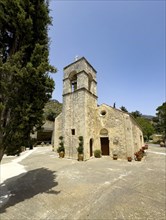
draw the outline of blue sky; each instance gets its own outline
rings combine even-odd
[[[55,88],[52,98],[62,102],[62,92],[63,68],[74,61],[76,54],[80,57],[84,56],[97,71],[97,82],[98,104],[104,103],[113,106],[115,101],[117,108],[125,106],[129,112],[138,110],[143,114],[155,115],[157,107],[165,101],[165,36],[165,1],[140,1],[77,1],[51,0],[50,5],[52,20],[52,25],[49,29],[50,45],[50,63],[58,69],[58,72],[52,76],[55,82]]]

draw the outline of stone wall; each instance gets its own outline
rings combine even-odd
[[[91,137],[93,140],[93,151],[96,149],[101,149],[101,145],[100,140],[101,137],[108,137],[109,141],[109,150],[111,157],[114,151],[118,152],[118,156],[121,158],[125,158],[128,156],[134,157],[134,152],[138,151],[142,147],[143,143],[143,137],[142,132],[132,117],[126,113],[125,113],[104,104],[98,107],[87,105],[87,110],[88,112],[86,120],[86,127],[85,150],[85,157],[87,160],[90,156],[89,144]],[[102,133],[103,130],[107,131],[107,134]],[[106,113],[103,115],[101,114]]]
[[[60,143],[59,137],[63,135],[62,130],[63,132],[62,125],[62,113],[58,115],[55,120],[54,127],[54,148],[56,151],[59,146],[59,142]]]
[[[84,136],[85,129],[84,131],[85,123],[85,95],[84,91],[80,90],[74,92],[69,95],[65,95],[64,98],[64,107],[62,112],[63,116],[62,127],[66,152],[66,156],[70,157],[75,158],[77,157],[78,137],[80,136]]]

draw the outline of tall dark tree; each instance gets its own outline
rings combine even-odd
[[[0,117],[1,121],[0,126],[0,161],[5,153],[19,152],[22,145],[26,146],[30,146],[30,133],[41,126],[43,121],[43,111],[45,104],[51,97],[52,92],[54,88],[54,83],[49,74],[51,72],[56,72],[56,69],[49,64],[48,55],[49,55],[48,44],[49,43],[47,31],[48,31],[48,27],[51,23],[51,19],[49,16],[49,11],[48,2],[44,0],[0,0],[0,79]]]
[[[153,120],[155,124],[155,126],[156,132],[162,134],[165,139],[166,139],[166,102],[165,102],[155,110],[157,111],[156,116]]]

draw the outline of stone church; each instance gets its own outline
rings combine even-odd
[[[118,153],[118,158],[124,159],[129,156],[134,157],[134,153],[136,152],[144,145],[143,136],[141,129],[132,116],[129,114],[105,104],[98,106],[97,103],[97,88],[96,71],[90,63],[83,57],[65,67],[64,67],[63,90],[63,109],[61,114],[55,119],[54,138],[54,148],[57,149],[60,141],[58,137],[63,136],[65,149],[65,157],[70,158],[77,158],[77,148],[79,145],[79,136],[83,136],[84,144],[84,160],[93,157],[94,150],[99,149],[102,151],[102,155],[112,157],[114,151]]]

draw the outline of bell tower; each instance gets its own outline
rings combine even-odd
[[[86,152],[86,141],[88,145],[89,140],[88,136],[91,135],[88,133],[93,131],[89,131],[90,122],[93,118],[94,112],[97,107],[97,92],[96,71],[86,59],[83,57],[74,62],[65,67],[64,67],[63,90],[63,105],[62,116],[63,114],[62,123],[62,129],[64,138],[64,142],[66,151],[65,152],[70,158],[77,157],[77,148],[79,144],[78,137],[83,135],[84,141],[84,149]]]
[[[64,68],[63,90],[63,97],[67,94],[75,92],[77,92],[81,89],[83,89],[85,90],[92,95],[97,95],[96,86],[96,71],[89,63],[89,62],[83,57],[79,59],[65,67]]]

